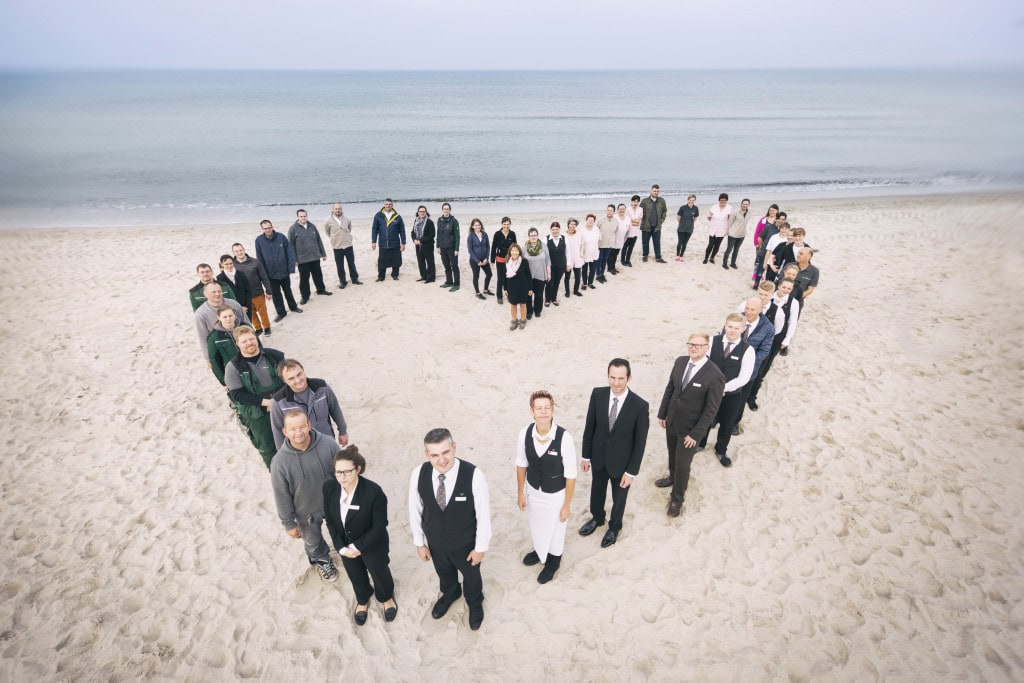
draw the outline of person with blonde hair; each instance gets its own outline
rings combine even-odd
[[[541,585],[551,580],[560,567],[577,472],[575,445],[571,433],[554,423],[554,399],[547,390],[533,391],[530,397],[530,406],[533,422],[519,431],[516,447],[517,500],[518,508],[529,512],[529,523],[533,548],[522,560],[524,565],[545,564],[537,579]]]

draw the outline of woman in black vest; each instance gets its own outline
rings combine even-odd
[[[372,594],[383,604],[385,621],[393,621],[397,614],[397,605],[394,599],[394,584],[389,566],[389,538],[387,530],[387,498],[378,484],[360,476],[365,468],[365,460],[355,446],[348,446],[335,457],[335,478],[327,481],[323,484],[324,517],[334,546],[340,556],[355,593],[357,602],[354,618],[357,625],[364,625],[367,619],[369,598]]]
[[[552,579],[560,566],[577,470],[575,445],[571,434],[553,422],[554,403],[551,394],[544,390],[537,390],[530,396],[530,406],[535,421],[522,429],[518,435],[516,459],[519,509],[529,511],[529,522],[534,549],[523,558],[523,564],[530,566],[544,562],[544,566],[537,579],[539,583],[546,583]]]

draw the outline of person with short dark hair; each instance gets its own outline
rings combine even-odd
[[[334,465],[334,477],[324,482],[322,489],[324,505],[323,516],[334,547],[339,554],[356,596],[354,619],[357,625],[364,625],[367,619],[369,600],[372,594],[384,607],[383,617],[387,623],[395,620],[398,609],[394,596],[394,583],[389,565],[389,547],[387,497],[378,484],[362,476],[366,468],[366,461],[356,446],[350,445],[336,454]]]
[[[452,292],[458,291],[460,287],[460,271],[458,259],[460,240],[460,226],[458,221],[451,213],[451,205],[446,201],[442,206],[442,214],[437,223],[437,245],[445,272],[445,282],[442,286]]]
[[[457,457],[456,445],[448,429],[438,428],[429,431],[424,438],[425,463],[413,469],[410,479],[408,500],[409,522],[414,544],[422,561],[432,561],[439,579],[441,595],[432,608],[431,617],[441,619],[451,606],[464,592],[469,611],[469,625],[472,630],[480,629],[484,616],[483,604],[484,596],[480,566],[489,548],[491,529],[489,491],[483,473],[472,464]],[[461,572],[463,585],[458,584]]]
[[[492,278],[492,272],[489,261],[490,251],[490,240],[484,229],[482,221],[477,218],[473,218],[470,225],[470,232],[467,238],[467,252],[473,276],[473,285],[477,298],[482,300],[494,293],[488,288]],[[485,274],[484,287],[482,293],[479,286],[479,275],[482,270]]]
[[[194,322],[201,351],[204,357],[209,361],[207,342],[209,335],[213,330],[218,318],[217,310],[222,306],[228,306],[235,312],[237,324],[251,325],[249,319],[238,301],[224,298],[224,285],[220,282],[214,280],[204,286],[203,292],[205,301],[194,311]]]
[[[497,304],[503,304],[503,294],[506,289],[506,273],[507,251],[510,245],[517,243],[517,238],[515,232],[511,231],[511,219],[506,216],[501,218],[501,227],[491,236],[491,247],[490,260],[495,264],[496,278]]]
[[[254,287],[243,273],[235,268],[235,260],[231,255],[225,254],[219,257],[220,272],[217,276],[216,280],[235,292],[236,299],[242,307],[244,312],[251,317],[251,310]],[[254,324],[257,334],[262,333],[262,328]]]
[[[695,203],[696,199],[696,195],[690,194],[687,199],[687,203],[681,207],[677,212],[678,221],[677,228],[677,243],[675,261],[682,262],[688,242],[692,235],[694,228],[694,221],[700,215],[699,210]]]
[[[311,293],[309,281],[311,277],[318,295],[331,296],[331,292],[326,289],[320,263],[326,260],[326,252],[318,230],[315,225],[307,221],[307,213],[305,209],[299,209],[296,213],[297,220],[288,230],[288,239],[294,251],[299,271],[300,280],[299,285],[301,298],[300,303],[304,305],[308,302]]]
[[[397,281],[402,263],[402,253],[405,249],[406,243],[406,233],[403,219],[394,209],[392,200],[388,198],[384,202],[382,209],[376,213],[373,219],[371,231],[372,242],[371,249],[378,250],[378,273],[377,282],[383,282],[389,267],[392,271],[391,278]]]
[[[707,216],[709,235],[708,245],[706,247],[703,264],[714,263],[721,244],[728,231],[729,222],[734,211],[733,207],[728,204],[728,193],[720,193],[717,205],[711,207]]]
[[[264,335],[268,336],[272,334],[271,324],[266,305],[266,295],[272,291],[272,287],[268,273],[258,259],[249,257],[243,245],[237,242],[232,245],[233,258],[236,269],[245,276],[252,289],[250,293],[252,297],[249,313],[250,318],[257,330],[262,329]]]
[[[238,325],[232,332],[239,354],[226,364],[225,371],[225,386],[243,425],[246,429],[253,445],[258,451],[269,469],[277,451],[268,412],[273,394],[284,385],[278,374],[277,366],[284,358],[283,353],[274,349],[261,347],[253,329],[246,325]]]
[[[361,285],[355,263],[351,220],[343,214],[343,206],[339,203],[334,203],[332,213],[324,222],[324,229],[331,243],[335,261],[337,274],[339,279],[339,289],[347,288],[346,261],[348,266],[348,271],[353,285]]]
[[[747,319],[740,313],[731,313],[726,319],[722,332],[711,339],[708,357],[722,372],[725,382],[722,397],[715,418],[718,428],[717,438],[715,444],[715,455],[724,467],[730,467],[732,462],[728,455],[728,448],[734,428],[738,423],[740,412],[746,396],[745,387],[749,385],[757,366],[756,359],[756,349],[746,340]],[[710,429],[704,436],[700,443],[701,449],[705,446],[710,433]]]
[[[666,263],[661,256],[660,238],[662,226],[668,212],[667,205],[664,198],[660,197],[660,185],[654,184],[651,188],[649,196],[643,199],[640,206],[644,213],[641,228],[643,236],[643,247],[642,260],[647,263],[649,252],[649,244],[653,242],[655,261],[659,263]]]
[[[532,288],[533,282],[529,265],[524,257],[522,248],[518,244],[514,243],[509,245],[506,252],[507,262],[503,264],[506,268],[505,295],[508,299],[511,317],[510,332],[519,329],[524,329],[527,321],[530,317],[528,308],[532,306],[532,299],[534,292]]]
[[[296,266],[295,256],[290,242],[285,235],[276,232],[271,221],[265,219],[259,224],[263,234],[256,237],[255,246],[257,258],[263,265],[270,280],[272,297],[277,315],[273,322],[279,322],[289,313],[284,307],[287,299],[288,310],[298,313],[303,312],[294,299],[291,287],[290,275],[295,272]]]
[[[596,266],[596,279],[602,284],[606,282],[605,272],[609,264],[609,257],[614,246],[618,225],[615,215],[615,204],[609,204],[606,208],[606,215],[598,219],[596,223],[597,230],[600,234],[599,243],[599,254]],[[611,263],[612,269],[615,263]]]
[[[539,230],[532,226],[528,231],[528,240],[524,246],[525,250],[523,255],[530,272],[531,281],[532,301],[527,303],[527,320],[541,317],[546,287],[551,278],[551,266],[550,257],[546,248],[539,238]]]
[[[773,203],[769,207],[764,217],[760,219],[755,229],[753,240],[753,245],[755,249],[755,255],[754,272],[752,276],[753,284],[755,291],[763,275],[764,265],[765,249],[767,242],[777,231],[776,224],[779,214],[779,206]]]
[[[567,264],[568,260],[565,238],[561,236],[561,229],[559,221],[553,221],[549,228],[549,235],[546,241],[546,247],[550,264],[550,277],[545,292],[545,306],[559,305],[558,294],[561,282],[563,277],[568,278],[569,268]],[[568,296],[568,282],[566,282],[566,296]]]
[[[238,354],[238,349],[234,341],[233,332],[238,323],[234,310],[228,306],[222,304],[217,310],[217,321],[207,338],[208,358],[212,370],[221,385],[225,386],[224,375],[227,364]]]
[[[723,260],[722,265],[723,269],[730,267],[734,269],[738,268],[736,261],[739,249],[745,238],[747,224],[749,216],[749,211],[750,199],[743,199],[740,206],[740,210],[730,216],[727,231],[727,238],[728,240],[726,249],[722,256]],[[730,257],[730,253],[732,258],[729,264]]]
[[[579,231],[581,241],[584,264],[582,268],[582,289],[595,289],[594,284],[598,262],[600,257],[600,231],[595,227],[596,215],[588,214],[585,220],[585,226]]]
[[[324,581],[335,582],[339,573],[330,558],[330,549],[323,537],[322,526],[324,515],[324,484],[334,478],[335,458],[341,448],[334,440],[311,429],[306,416],[302,411],[291,411],[285,417],[284,429],[286,438],[270,464],[271,481],[277,514],[289,537],[302,540],[309,564],[317,570]]]
[[[568,218],[565,238],[566,244],[565,298],[570,298],[570,271],[573,279],[573,295],[582,296],[580,289],[581,271],[586,263],[584,259],[582,237],[577,228],[579,222],[574,218]]]
[[[649,407],[647,402],[627,388],[632,375],[628,360],[614,357],[609,363],[607,373],[608,386],[593,388],[590,398],[583,437],[581,470],[585,473],[592,471],[590,506],[591,517],[579,530],[580,536],[588,536],[605,523],[605,502],[609,484],[612,491],[612,505],[608,529],[601,541],[601,548],[607,548],[616,542],[622,527],[625,505],[633,479],[637,476],[644,454],[649,426]]]
[[[630,228],[623,246],[620,256],[621,264],[626,267],[632,267],[631,258],[637,240],[641,233],[641,229],[644,212],[640,206],[641,200],[640,196],[636,194],[631,197],[630,206],[625,210],[630,221]]]
[[[199,282],[189,289],[189,297],[193,312],[194,312],[207,301],[204,291],[205,286],[215,281],[212,267],[208,264],[204,263],[199,263],[196,268],[196,272],[199,277]],[[222,285],[221,291],[226,299],[237,300],[234,290],[230,285]]]
[[[271,426],[276,447],[280,448],[284,441],[283,426],[284,413],[294,410],[301,410],[307,415],[311,428],[334,439],[335,433],[332,422],[337,426],[337,439],[340,445],[345,446],[349,442],[348,427],[336,394],[325,380],[317,378],[307,378],[302,364],[297,359],[286,359],[278,365],[277,372],[284,385],[272,395],[269,410]]]

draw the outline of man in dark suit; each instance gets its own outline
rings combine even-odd
[[[592,517],[579,530],[580,535],[588,536],[605,523],[605,502],[608,485],[612,486],[612,506],[608,529],[600,544],[604,548],[614,544],[621,529],[625,505],[631,483],[638,473],[644,453],[649,426],[649,404],[627,388],[631,375],[629,361],[616,357],[608,365],[608,387],[598,387],[592,391],[587,415],[582,447],[582,472],[593,471],[590,505]]]
[[[654,482],[658,488],[672,488],[667,514],[675,518],[680,512],[688,482],[692,460],[714,419],[723,396],[725,380],[721,371],[707,356],[710,340],[707,334],[695,333],[690,335],[687,346],[688,355],[677,358],[669,378],[658,413],[658,424],[666,429],[669,475]]]
[[[764,308],[764,302],[760,296],[750,297],[744,304],[743,313],[746,323],[746,328],[743,334],[743,339],[755,350],[755,367],[751,380],[742,388],[742,397],[738,413],[732,431],[733,437],[739,434],[739,428],[750,392],[763,364],[770,354],[774,338],[774,326],[762,312]]]
[[[427,433],[424,440],[426,462],[412,470],[409,488],[409,522],[418,555],[424,562],[432,560],[440,582],[441,597],[434,604],[431,614],[434,619],[441,619],[454,601],[464,593],[469,610],[469,625],[472,630],[480,629],[484,616],[483,603],[484,597],[480,566],[489,547],[491,532],[489,493],[483,473],[472,464],[456,457],[456,445],[448,429],[436,428]],[[463,587],[459,583],[459,572],[463,579]]]

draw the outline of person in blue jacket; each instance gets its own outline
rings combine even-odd
[[[295,254],[287,237],[283,234],[275,232],[271,221],[264,219],[260,225],[263,234],[256,237],[255,246],[257,258],[266,271],[270,281],[272,297],[277,314],[273,322],[280,322],[287,314],[284,303],[286,298],[290,311],[299,313],[303,312],[295,301],[290,284],[290,274],[295,272],[296,266]]]

